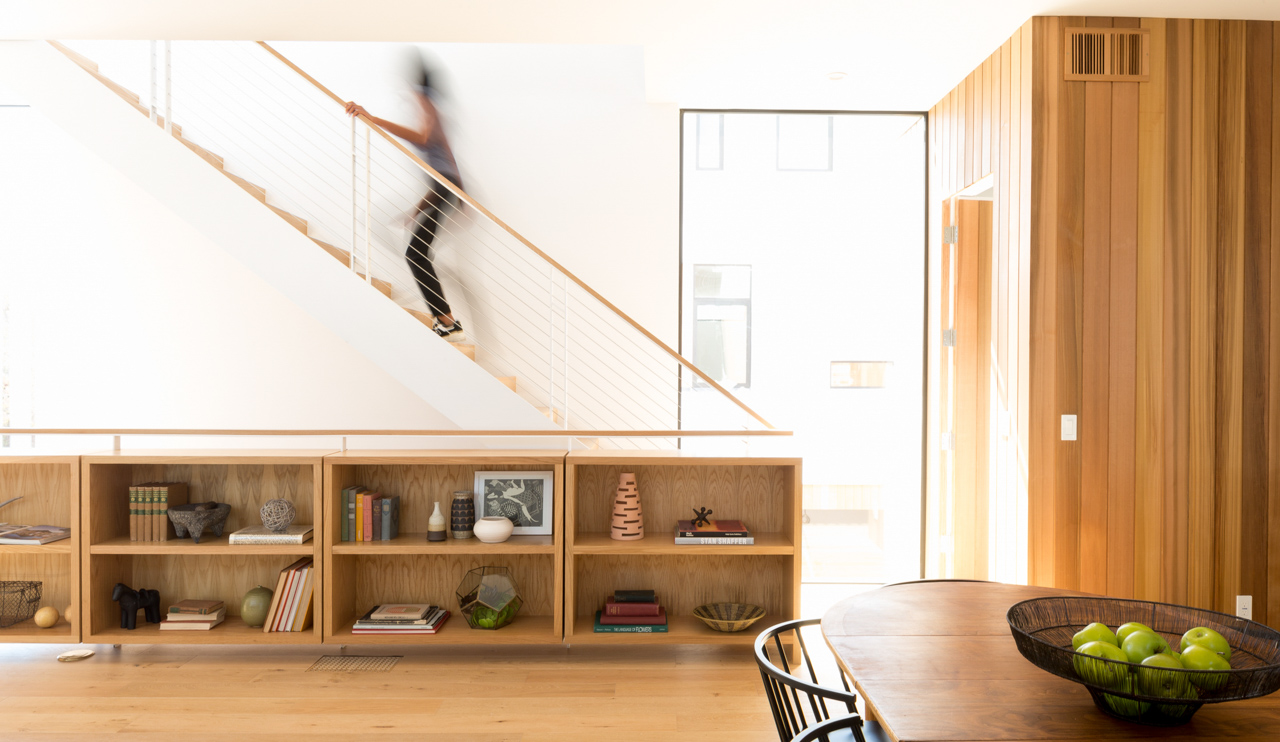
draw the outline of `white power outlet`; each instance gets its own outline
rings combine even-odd
[[[1073,441],[1077,440],[1077,415],[1061,415],[1061,441]]]
[[[1236,615],[1239,617],[1252,620],[1252,596],[1248,595],[1238,595],[1236,601]]]

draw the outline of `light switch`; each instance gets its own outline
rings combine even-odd
[[[1073,441],[1077,440],[1077,415],[1062,415],[1061,422],[1061,440],[1066,441]]]

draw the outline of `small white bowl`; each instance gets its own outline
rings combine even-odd
[[[488,516],[477,519],[472,530],[476,538],[485,543],[498,543],[506,541],[512,534],[514,527],[512,521],[505,517]]]

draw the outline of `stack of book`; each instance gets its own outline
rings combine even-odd
[[[293,631],[300,633],[311,625],[316,573],[312,558],[304,557],[281,570],[268,614],[263,626],[264,633]]]
[[[167,515],[169,507],[188,503],[188,487],[186,483],[176,482],[153,482],[129,487],[130,541],[166,541],[177,537]]]
[[[400,525],[400,496],[390,496],[370,491],[362,486],[352,486],[342,490],[341,512],[345,517],[341,517],[341,541],[388,541],[398,537]]]
[[[0,545],[41,545],[69,538],[70,528],[44,525],[39,526],[11,525],[0,525]]]
[[[435,634],[450,616],[450,612],[440,607],[422,604],[387,604],[374,607],[354,623],[351,633],[366,635],[402,635]]]
[[[695,526],[690,520],[680,520],[676,526],[675,545],[754,545],[754,537],[741,520],[711,520],[707,523]]]
[[[289,525],[283,533],[277,533],[264,526],[252,526],[241,529],[232,533],[229,537],[228,543],[232,545],[291,545],[302,544],[311,538],[313,531],[313,525]]]
[[[224,621],[226,612],[224,602],[216,600],[191,600],[187,599],[172,605],[159,626],[160,630],[176,630],[193,631],[210,630]]]
[[[594,629],[594,633],[666,633],[668,628],[665,608],[659,604],[653,590],[617,590],[609,597],[601,611],[597,611]]]

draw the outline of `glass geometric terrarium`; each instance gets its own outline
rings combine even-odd
[[[503,627],[512,621],[522,606],[521,596],[508,568],[491,566],[472,569],[466,574],[456,590],[456,596],[462,613],[472,629],[493,630]]]

